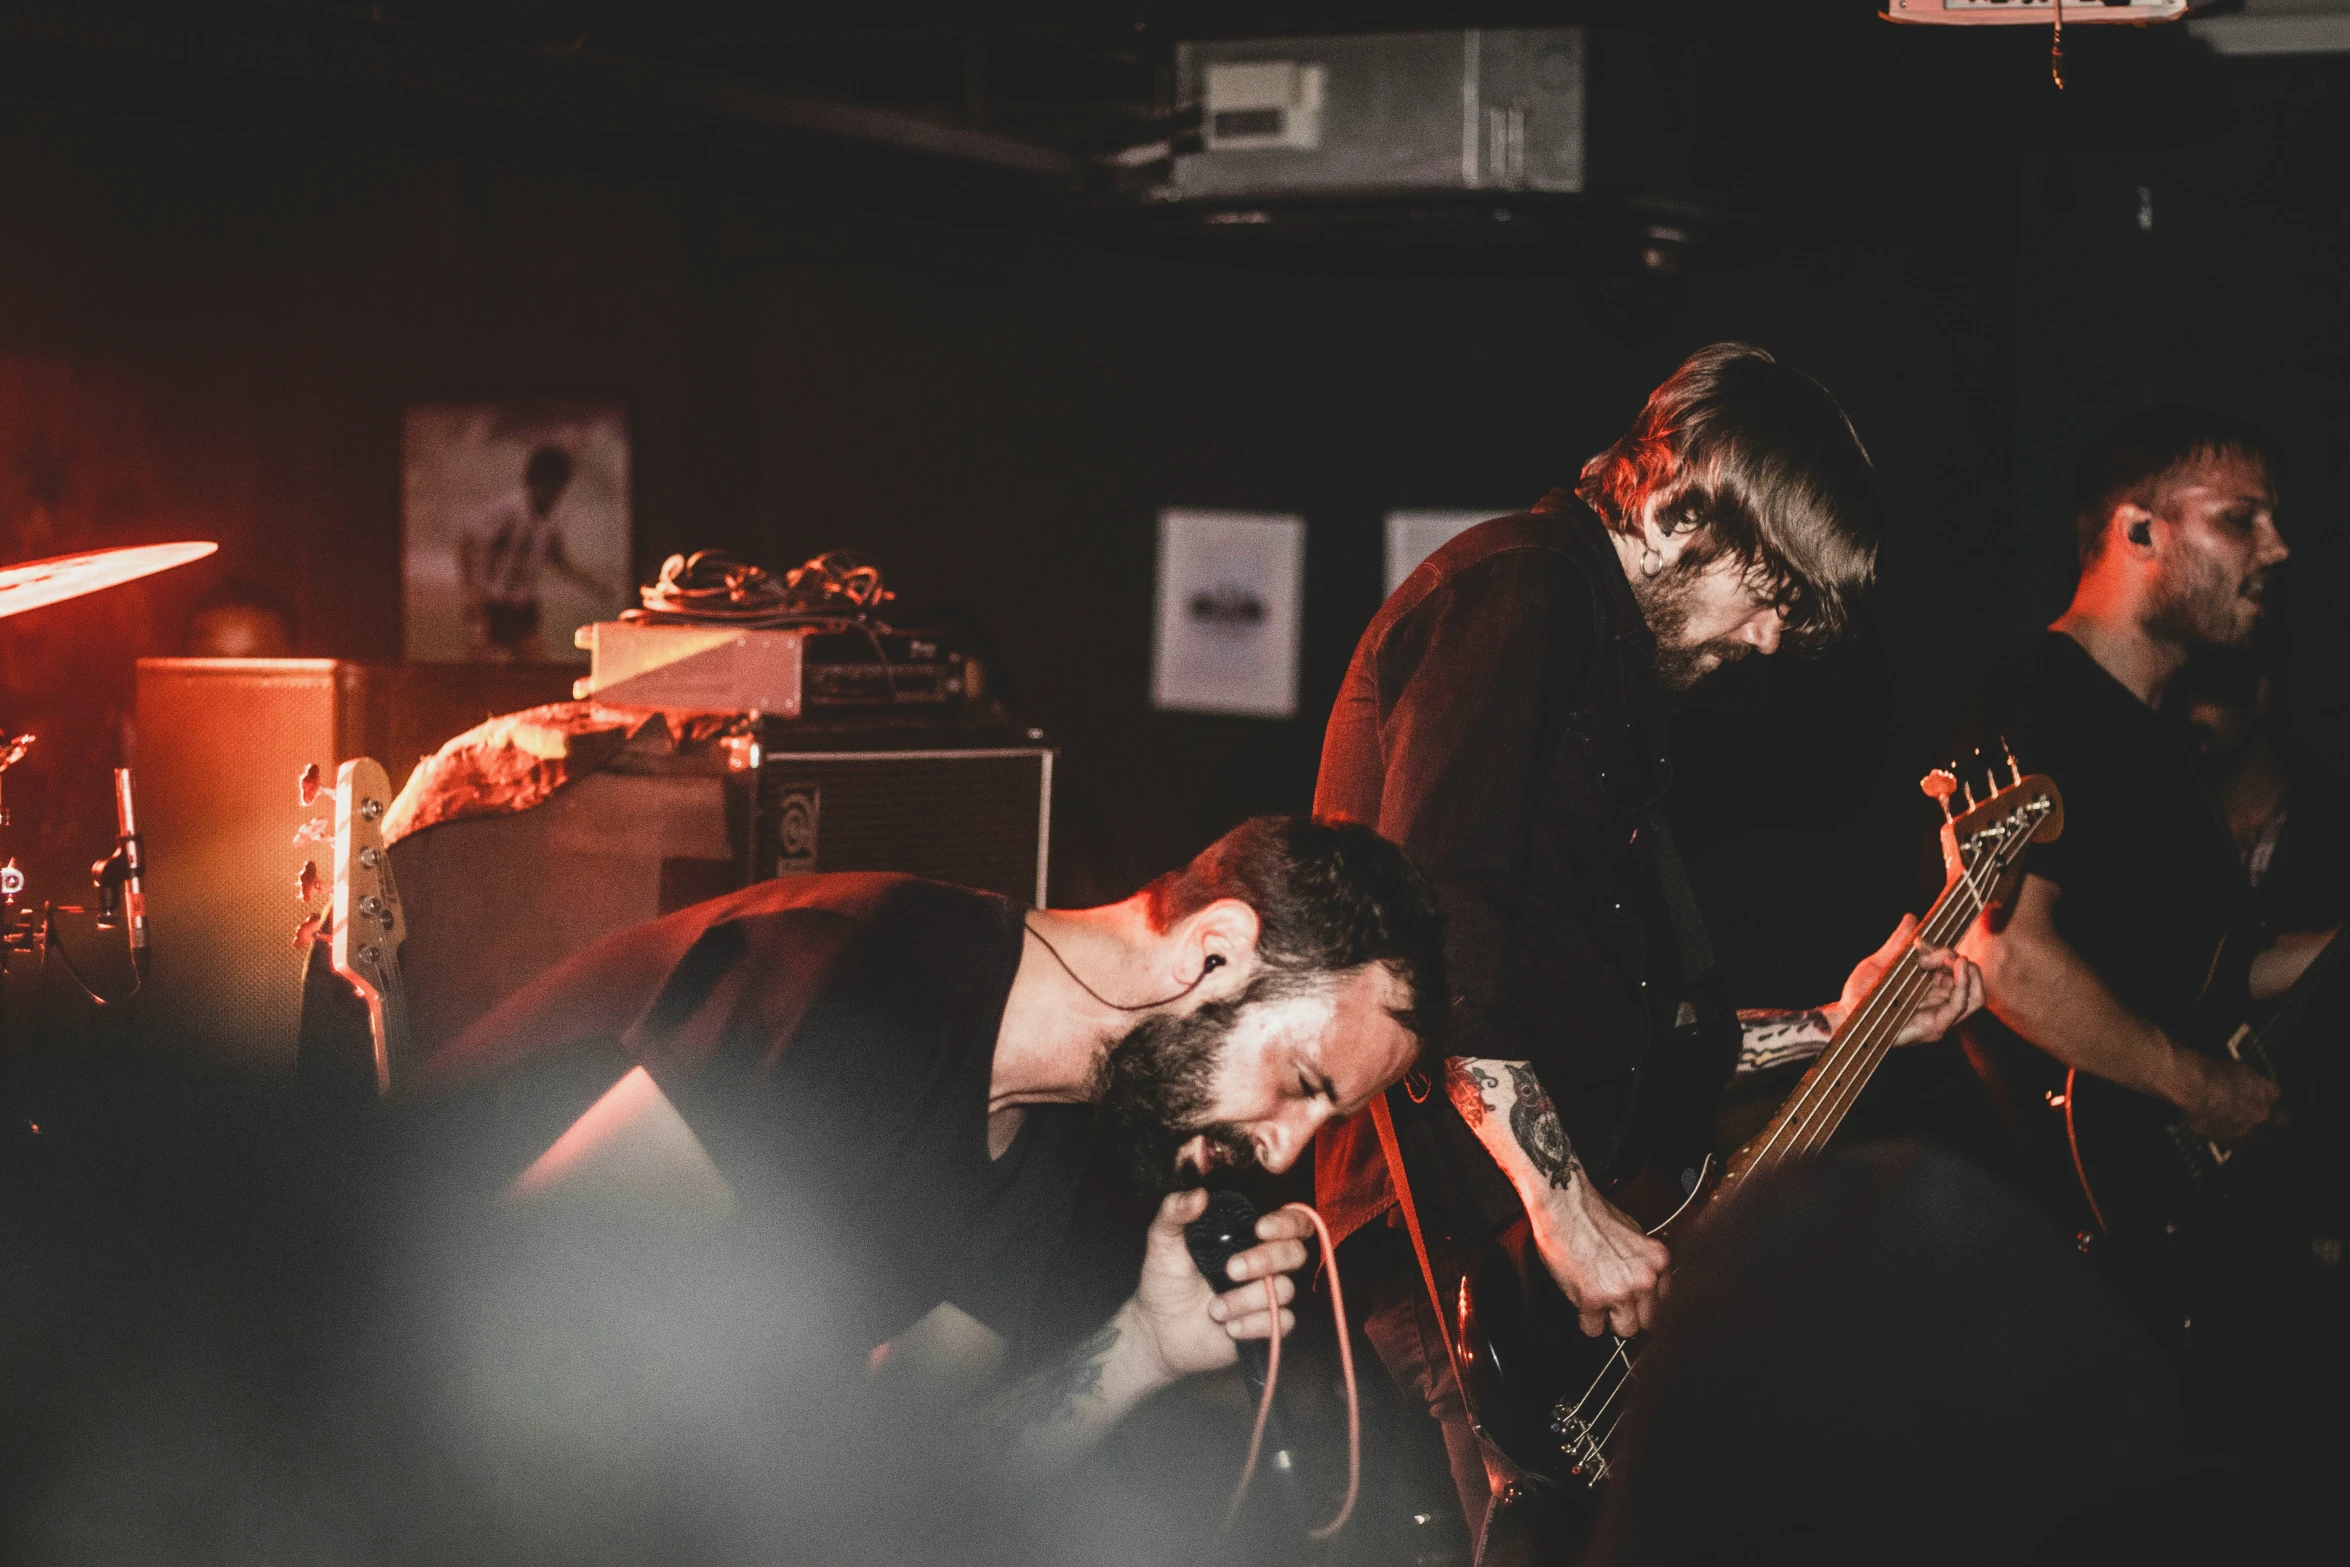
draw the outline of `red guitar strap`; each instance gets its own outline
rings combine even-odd
[[[1493,1445],[1477,1421],[1462,1374],[1447,1315],[1403,1161],[1386,1094],[1376,1096],[1369,1107],[1396,1198],[1403,1215],[1446,1353],[1447,1372],[1454,1382],[1485,1467],[1492,1496],[1502,1497],[1518,1471]],[[1487,1560],[1488,1536],[1500,1508],[1491,1506],[1474,1529],[1472,1567],[1481,1567]]]
[[[1385,1093],[1374,1097],[1369,1107],[1393,1190],[1400,1207],[1446,1351],[1448,1365],[1457,1381],[1459,1371],[1445,1306],[1435,1276]]]

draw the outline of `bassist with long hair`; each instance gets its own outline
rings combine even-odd
[[[1920,953],[1910,920],[1853,975],[1841,1000],[1807,1012],[1739,1018],[1719,1002],[1709,943],[1662,813],[1672,778],[1665,735],[1673,696],[1726,662],[1834,639],[1873,577],[1878,533],[1874,474],[1849,421],[1825,388],[1755,348],[1721,343],[1696,353],[1656,390],[1627,434],[1585,465],[1578,488],[1465,532],[1410,574],[1362,636],[1327,730],[1315,809],[1375,826],[1428,870],[1445,917],[1456,1010],[1447,1082],[1410,1081],[1316,1141],[1316,1202],[1348,1243],[1349,1296],[1369,1299],[1365,1332],[1390,1370],[1440,1421],[1470,1534],[1484,1545],[1492,1498],[1516,1496],[1512,1463],[1475,1429],[1449,1361],[1451,1330],[1436,1299],[1454,1291],[1472,1253],[1505,1229],[1526,1237],[1519,1264],[1556,1282],[1590,1334],[1637,1334],[1652,1321],[1669,1254],[1600,1188],[1640,1137],[1635,1125],[1662,1078],[1720,1079],[1735,1058],[1791,1060],[1817,1048],[1893,964],[1915,965],[1920,989],[1900,1039],[1936,1038],[1980,1002],[1979,976],[1944,949]]]

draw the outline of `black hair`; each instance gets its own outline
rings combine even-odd
[[[2127,502],[2152,510],[2163,481],[2178,469],[2194,461],[2229,456],[2259,463],[2274,477],[2280,466],[2276,444],[2262,429],[2239,417],[2192,405],[2172,404],[2142,408],[2118,419],[2083,450],[2075,474],[2075,523],[2079,556],[2084,566],[2100,554],[2114,508]]]
[[[1418,1039],[1423,1061],[1440,1056],[1450,1011],[1443,947],[1443,923],[1429,879],[1400,848],[1358,822],[1294,815],[1253,817],[1223,835],[1181,870],[1164,874],[1146,889],[1152,923],[1160,930],[1222,898],[1248,903],[1259,919],[1258,960],[1279,974],[1336,974],[1379,962],[1409,988],[1411,1003],[1395,1015]]]

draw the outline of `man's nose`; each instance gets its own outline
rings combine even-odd
[[[1317,1099],[1288,1113],[1266,1125],[1259,1135],[1258,1163],[1267,1173],[1278,1174],[1286,1172],[1310,1145],[1321,1124],[1329,1117],[1329,1105]]]
[[[2264,566],[2279,564],[2290,556],[2290,550],[2272,521],[2264,519],[2258,532],[2258,562]]]

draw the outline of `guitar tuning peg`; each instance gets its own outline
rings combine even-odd
[[[2010,773],[2010,786],[2020,785],[2022,778],[2020,767],[2006,737],[2002,736],[2000,742],[2003,754]]]
[[[297,875],[297,899],[306,906],[314,899],[320,884],[320,876],[314,861],[306,860]]]
[[[1971,812],[1977,804],[1970,781],[1963,786],[1963,795],[1964,809]]]
[[[300,803],[305,807],[313,805],[323,790],[323,778],[321,766],[314,762],[305,766],[298,777],[297,784]]]
[[[1919,787],[1925,795],[1940,805],[1947,821],[1953,814],[1950,802],[1958,787],[1955,772],[1949,768],[1938,768],[1928,772],[1920,781]]]

